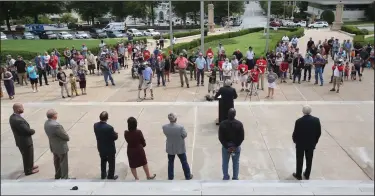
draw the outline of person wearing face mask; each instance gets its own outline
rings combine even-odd
[[[308,82],[310,82],[311,76],[311,68],[313,63],[313,59],[309,53],[307,53],[304,60],[305,64],[304,65],[304,72],[303,81],[306,81],[306,77],[308,73]]]
[[[237,55],[233,55],[231,62],[232,67],[233,69],[232,74],[232,78],[233,80],[237,85],[238,81],[238,73],[239,75],[238,71],[239,61],[236,56]]]
[[[39,172],[38,167],[39,166],[34,165],[34,153],[32,135],[36,134],[35,133],[35,130],[30,128],[30,126],[28,122],[23,118],[24,108],[22,104],[20,103],[15,103],[13,106],[13,111],[14,113],[10,116],[9,121],[12,131],[14,135],[16,145],[19,149],[20,151],[22,156],[24,172],[26,176],[34,174]]]
[[[197,85],[198,87],[200,82],[202,87],[203,85],[204,87],[204,70],[206,66],[206,62],[207,63],[205,59],[203,58],[203,54],[201,53],[199,53],[199,57],[195,59],[195,63],[194,64],[196,65],[197,79]]]
[[[303,55],[299,55],[297,59],[294,61],[293,66],[293,83],[295,83],[296,78],[298,78],[298,82],[300,85],[301,81],[300,83],[301,77],[301,71],[304,66],[304,60],[302,56]]]
[[[232,64],[230,63],[228,58],[226,58],[224,63],[223,66],[223,78],[224,82],[226,80],[231,80],[232,70]]]

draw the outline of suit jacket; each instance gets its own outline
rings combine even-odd
[[[307,149],[315,149],[316,145],[318,142],[321,135],[321,126],[319,118],[310,115],[306,115],[296,120],[295,125],[294,131],[292,137],[293,141],[296,145],[296,148]]]
[[[32,135],[35,134],[35,130],[31,129],[29,124],[28,123],[24,118],[17,114],[12,114],[10,117],[9,121],[12,131],[14,135],[16,146],[20,148],[26,148],[33,145]]]
[[[171,124],[167,124],[162,127],[164,133],[167,139],[166,142],[166,152],[170,155],[182,154],[186,153],[185,138],[187,137],[187,133],[184,127],[175,123],[169,123]]]
[[[49,140],[50,148],[51,152],[55,154],[64,154],[68,152],[69,150],[68,145],[67,143],[70,139],[67,133],[64,129],[62,125],[60,125],[57,121],[50,119],[49,119],[45,122],[44,127],[44,129],[46,133]]]
[[[94,130],[97,142],[97,147],[100,155],[111,155],[116,153],[115,142],[118,138],[118,134],[115,132],[113,127],[105,122],[98,122],[94,124]]]

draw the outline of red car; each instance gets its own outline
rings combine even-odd
[[[270,26],[273,27],[279,27],[282,25],[278,22],[272,21],[271,23],[270,21]]]

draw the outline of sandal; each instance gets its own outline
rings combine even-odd
[[[156,176],[156,174],[152,174],[154,175],[152,177],[148,177],[147,180],[154,180]]]
[[[270,98],[270,96],[266,96],[265,98],[268,99],[266,98]]]

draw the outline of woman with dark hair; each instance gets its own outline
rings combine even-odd
[[[1,67],[3,73],[2,77],[4,84],[5,87],[10,99],[14,99],[15,92],[14,87],[14,83],[12,73],[4,68],[3,66],[2,69]]]
[[[139,180],[136,169],[137,168],[142,166],[146,175],[148,180],[152,180],[156,178],[156,174],[150,175],[149,169],[148,167],[146,155],[144,149],[146,145],[145,140],[141,131],[137,129],[137,121],[134,117],[130,117],[127,121],[128,125],[128,130],[126,130],[124,134],[126,142],[128,143],[127,150],[127,154],[130,168],[135,180]]]

